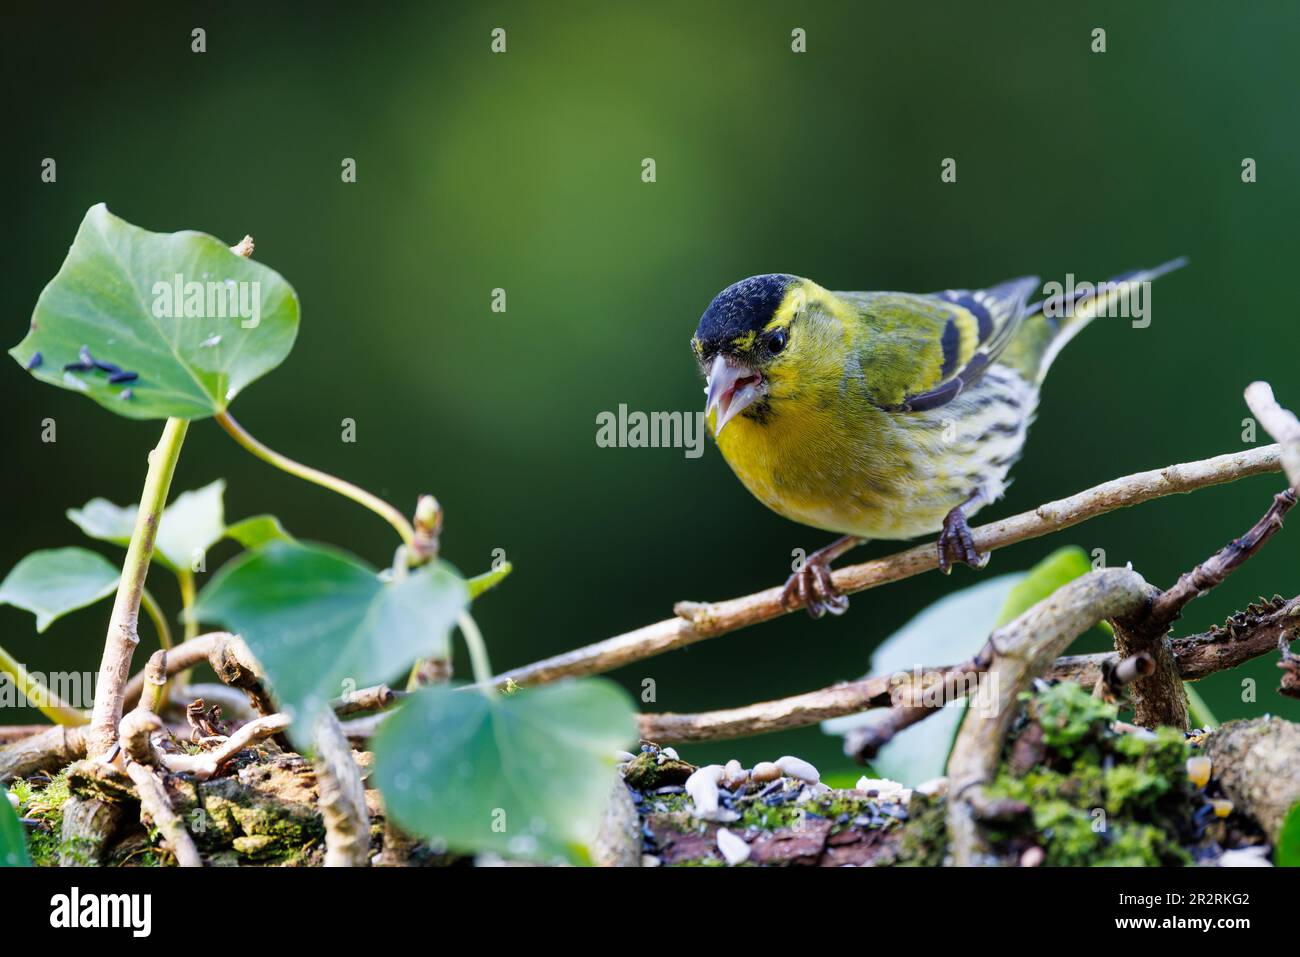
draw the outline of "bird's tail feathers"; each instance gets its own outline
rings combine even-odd
[[[1127,316],[1136,322],[1149,321],[1149,299],[1144,285],[1187,264],[1187,257],[1178,257],[1153,268],[1129,271],[1097,284],[1083,283],[1062,288],[1059,283],[1049,283],[1044,292],[1054,286],[1056,291],[1026,308],[1026,315],[1003,361],[1017,368],[1035,382],[1040,384],[1058,353],[1097,316]]]

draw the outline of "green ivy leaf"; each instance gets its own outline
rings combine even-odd
[[[23,827],[9,801],[6,789],[0,784],[0,867],[23,867],[32,866],[27,851]]]
[[[422,656],[447,656],[449,630],[469,599],[464,581],[443,563],[429,563],[399,580],[385,581],[359,560],[328,547],[274,541],[223,566],[201,592],[192,613],[197,620],[221,625],[241,634],[266,671],[278,700],[306,728],[323,706],[345,691],[385,681]]]
[[[636,741],[635,711],[625,691],[610,682],[598,679],[521,689],[512,695],[487,697],[475,689],[426,688],[409,698],[383,725],[375,741],[376,775],[388,810],[402,827],[461,852],[495,851],[515,859],[587,861],[587,848],[596,836],[617,775],[615,752]]]
[[[1291,807],[1283,823],[1275,850],[1275,864],[1280,867],[1300,867],[1300,802]]]
[[[227,527],[225,531],[225,537],[232,539],[247,549],[253,549],[273,541],[295,542],[294,537],[284,529],[279,519],[269,513],[245,519]]]
[[[163,511],[155,543],[155,556],[172,570],[191,568],[195,554],[205,552],[225,535],[223,495],[225,487],[225,480],[218,480],[200,489],[182,493]],[[89,537],[126,547],[133,533],[138,506],[119,506],[102,498],[95,498],[80,509],[69,509],[66,516]]]
[[[36,616],[37,632],[44,632],[52,622],[70,612],[87,606],[115,592],[121,571],[99,554],[80,548],[70,547],[33,552],[19,562],[0,585],[0,601],[33,612]]]
[[[507,577],[513,569],[511,562],[504,562],[500,567],[470,578],[467,582],[469,597],[471,601],[475,600],[483,593],[495,587]]]
[[[125,222],[99,204],[87,211],[63,266],[39,296],[28,334],[9,354],[44,382],[84,394],[115,413],[134,419],[177,417],[196,420],[223,411],[242,389],[280,364],[292,348],[299,320],[299,305],[292,287],[272,269],[232,253],[222,241],[199,232],[153,233]],[[93,358],[139,374],[135,382],[112,384],[105,370],[65,370],[65,366],[77,364],[84,346]],[[178,274],[182,293],[178,303],[174,294]],[[32,367],[37,352],[42,360]]]

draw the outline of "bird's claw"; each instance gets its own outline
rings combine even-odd
[[[827,563],[809,558],[787,581],[782,592],[781,600],[784,607],[793,608],[802,605],[812,618],[818,619],[827,613],[837,616],[848,610],[849,599],[838,590],[831,577]]]
[[[946,575],[951,573],[952,566],[957,562],[962,562],[975,569],[981,569],[987,564],[989,557],[988,553],[980,553],[975,547],[971,532],[962,509],[958,507],[951,510],[945,518],[937,546],[939,567],[942,573]]]

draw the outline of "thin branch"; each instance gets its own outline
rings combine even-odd
[[[1163,633],[1181,614],[1183,609],[1194,599],[1221,584],[1229,575],[1260,550],[1263,546],[1282,526],[1283,517],[1296,503],[1297,497],[1294,489],[1286,489],[1276,495],[1267,511],[1243,536],[1234,540],[1212,556],[1179,577],[1177,583],[1157,597],[1142,622],[1143,628]]]
[[[160,760],[170,772],[193,775],[199,781],[207,780],[217,774],[221,766],[247,747],[280,734],[287,730],[291,723],[289,717],[280,713],[257,718],[243,725],[216,748],[196,755],[176,753],[162,754]]]
[[[260,666],[242,638],[238,636],[229,636],[226,640],[216,643],[210,651],[207,660],[219,679],[227,685],[243,690],[256,710],[263,715],[275,714],[277,710],[269,692]]]
[[[152,732],[162,729],[162,720],[151,711],[138,708],[125,716],[119,726],[120,741],[127,756],[126,771],[134,784],[140,801],[142,818],[146,816],[153,821],[182,867],[202,867],[203,863],[192,839],[171,803],[162,780],[154,766],[157,757],[150,739]]]
[[[370,825],[360,771],[352,755],[352,748],[337,719],[331,711],[325,710],[316,723],[315,738],[317,753],[315,764],[317,782],[318,802],[326,828],[326,846],[325,867],[355,867],[368,865],[370,842]]]
[[[342,717],[385,710],[407,693],[394,691],[388,685],[380,685],[361,689],[334,699],[331,703],[331,708],[337,717]]]
[[[1224,625],[1215,627],[1208,633],[1172,640],[1170,646],[1179,665],[1180,676],[1187,681],[1198,680],[1216,672],[1229,669],[1267,653],[1274,647],[1282,635],[1294,632],[1300,622],[1300,596],[1287,600],[1275,595],[1272,600],[1262,600],[1228,618]]]
[[[181,687],[176,698],[187,705],[197,699],[202,699],[208,707],[215,705],[220,707],[225,719],[240,722],[252,720],[260,714],[252,707],[246,694],[238,689],[231,688],[223,684],[208,682],[202,682]]]
[[[790,697],[724,710],[699,713],[662,713],[638,715],[640,738],[662,744],[687,743],[744,737],[818,724],[824,720],[898,705],[895,693],[903,682],[915,681],[914,672],[873,676]],[[1300,628],[1300,596],[1285,601],[1279,597],[1231,616],[1226,623],[1207,632],[1173,640],[1170,645],[1182,681],[1195,681],[1274,652],[1280,638]],[[1047,673],[1046,678],[1073,681],[1092,688],[1109,669],[1115,669],[1122,662],[1115,652],[1058,657]],[[921,675],[948,674],[955,666],[927,666],[919,670]]]
[[[4,648],[0,646],[0,671],[10,676],[16,689],[23,698],[53,722],[60,725],[76,726],[88,723],[89,713],[71,705],[25,668],[23,664],[9,654]]]
[[[185,641],[168,650],[166,656],[166,676],[169,677],[208,661],[212,651],[235,636],[227,632],[210,632]],[[139,701],[146,682],[145,672],[143,671],[130,679],[124,691],[124,705],[128,708],[134,707]]]
[[[167,663],[168,651],[164,648],[152,653],[143,672],[143,690],[135,710],[157,714],[165,703],[168,677]]]
[[[160,646],[165,649],[172,647],[174,643],[170,626],[160,606],[148,589],[144,588],[141,593],[141,607],[149,617],[154,627],[158,637]]]
[[[1128,614],[1148,600],[1151,589],[1138,573],[1125,569],[1108,569],[1089,573],[1062,586],[1012,622],[996,631],[990,640],[994,655],[986,674],[991,702],[969,707],[949,757],[948,831],[954,863],[961,867],[983,863],[989,847],[979,825],[980,818],[1001,816],[1008,808],[988,799],[983,787],[992,781],[1000,760],[1004,738],[1018,708],[1018,697],[1078,635],[1102,621]]]
[[[1297,502],[1295,490],[1287,489],[1276,495],[1265,513],[1248,531],[1181,576],[1171,588],[1156,595],[1149,606],[1114,621],[1115,650],[1123,657],[1145,654],[1150,656],[1153,666],[1149,672],[1133,680],[1134,722],[1148,728],[1165,725],[1186,729],[1190,722],[1189,701],[1166,634],[1190,602],[1221,584],[1229,575],[1257,553],[1282,526],[1282,518]]]
[[[188,425],[187,419],[169,418],[158,444],[148,455],[149,465],[133,532],[128,548],[109,624],[88,733],[88,749],[92,756],[107,754],[116,745],[119,722],[123,713],[124,688],[130,675],[131,660],[138,641],[137,627],[142,596],[162,511],[165,506],[173,474]]]
[[[409,550],[419,550],[414,528],[402,513],[389,503],[354,484],[323,471],[296,461],[270,448],[251,435],[225,410],[213,416],[218,424],[240,445],[257,457],[287,473],[335,492],[363,506],[383,518],[392,526]]]
[[[1300,487],[1300,420],[1276,401],[1271,387],[1267,382],[1257,381],[1248,386],[1245,392],[1246,403],[1255,417],[1264,428],[1281,446],[1281,464],[1292,487]]]
[[[86,726],[57,725],[44,729],[39,733],[13,742],[0,749],[0,781],[26,776],[42,771],[55,771],[85,756],[87,751]]]
[[[1098,681],[1112,694],[1117,694],[1125,687],[1139,678],[1150,675],[1155,670],[1155,660],[1145,652],[1118,660],[1103,669]]]
[[[1123,477],[1017,515],[976,528],[972,531],[975,548],[984,553],[1072,526],[1107,512],[1177,493],[1184,493],[1250,476],[1278,471],[1281,467],[1281,451],[1276,444]],[[599,673],[778,617],[795,609],[781,604],[782,587],[774,587],[748,596],[710,604],[682,602],[674,609],[679,616],[504,673],[494,679],[499,685],[511,680],[521,685],[545,683],[563,678]],[[832,573],[835,584],[843,593],[854,593],[937,568],[937,548],[931,542],[883,558],[840,569]]]

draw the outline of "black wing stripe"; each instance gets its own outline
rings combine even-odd
[[[947,322],[941,337],[941,344],[943,359],[939,379],[946,380],[955,372],[960,355],[961,337],[955,320],[950,318]]]
[[[960,306],[968,311],[975,317],[978,324],[978,344],[983,344],[989,339],[993,332],[995,326],[993,318],[988,309],[972,295],[966,292],[949,291],[942,294],[941,298]]]
[[[905,399],[901,405],[894,407],[891,411],[917,412],[930,410],[941,406],[955,399],[964,389],[969,384],[980,376],[989,363],[989,357],[984,354],[977,354],[961,372],[935,389]]]

